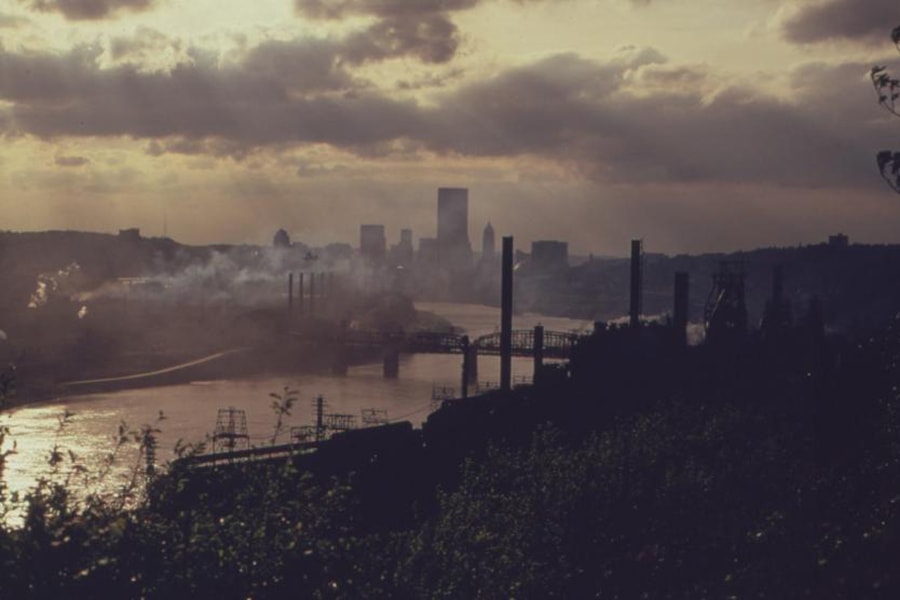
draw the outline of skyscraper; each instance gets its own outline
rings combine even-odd
[[[482,261],[490,261],[494,259],[495,253],[495,241],[494,230],[490,222],[488,222],[483,231],[482,246]]]
[[[379,261],[385,259],[386,249],[386,241],[384,225],[366,224],[360,226],[360,255],[371,260]]]
[[[468,188],[438,188],[438,232],[437,239],[441,262],[446,266],[458,267],[467,266],[471,263],[471,247],[468,235]]]

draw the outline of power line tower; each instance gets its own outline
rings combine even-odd
[[[728,344],[742,340],[747,333],[747,313],[745,301],[745,288],[744,283],[745,275],[742,261],[722,261],[718,271],[713,274],[713,287],[707,300],[704,313],[707,342],[714,344]]]
[[[246,414],[246,410],[230,407],[226,409],[218,409],[216,425],[213,437],[213,452],[233,452],[237,449],[249,449],[249,439]]]

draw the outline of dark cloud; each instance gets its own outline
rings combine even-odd
[[[352,35],[346,39],[344,53],[347,59],[356,63],[382,60],[402,56],[414,56],[427,63],[443,63],[453,59],[460,41],[457,26],[444,16],[437,14],[419,18],[393,17],[380,20],[365,30]]]
[[[625,182],[742,182],[805,186],[878,184],[873,164],[873,149],[890,146],[892,131],[870,118],[875,109],[865,77],[867,64],[809,65],[793,73],[794,101],[787,102],[744,87],[732,87],[709,97],[710,76],[703,68],[666,65],[660,53],[648,48],[627,48],[604,63],[569,54],[558,55],[444,92],[426,106],[389,97],[369,86],[355,82],[334,62],[339,55],[310,42],[270,42],[248,52],[242,62],[228,66],[203,55],[166,73],[143,73],[128,65],[99,69],[96,49],[82,48],[65,55],[0,53],[0,98],[12,103],[12,128],[38,137],[127,136],[148,140],[148,154],[174,153],[242,158],[259,149],[325,144],[365,157],[420,150],[455,156],[490,157],[537,156],[566,165],[592,179]]]
[[[55,163],[57,166],[68,167],[82,167],[90,162],[87,158],[80,156],[64,156],[60,155],[55,157]]]
[[[490,81],[471,85],[448,97],[426,122],[434,125],[428,138],[433,149],[482,156],[529,154],[548,157],[571,164],[588,177],[618,181],[746,182],[812,186],[874,184],[872,150],[891,135],[866,117],[871,111],[871,97],[863,79],[840,80],[846,72],[865,73],[864,65],[844,65],[818,74],[818,83],[835,82],[834,93],[847,98],[835,105],[828,96],[814,93],[818,86],[797,81],[799,104],[785,102],[746,88],[730,88],[709,99],[703,93],[664,92],[665,86],[652,86],[649,95],[623,86],[625,72],[643,67],[624,61],[602,64],[563,54],[502,75]],[[651,77],[657,66],[652,62],[646,70]],[[706,79],[701,71],[695,78]]]
[[[786,39],[795,43],[813,43],[839,39],[887,42],[890,38],[890,31],[900,23],[900,4],[895,0],[825,0],[816,2],[806,2],[799,7],[796,13],[789,17],[783,25],[783,32]]]
[[[34,10],[41,12],[57,12],[63,15],[68,20],[94,20],[107,18],[113,16],[122,11],[138,12],[148,10],[153,7],[155,0],[20,0]]]
[[[434,14],[469,9],[479,4],[480,0],[295,0],[295,6],[299,13],[312,18],[329,19],[337,19],[354,14],[393,18],[398,17],[419,16],[425,14]]]

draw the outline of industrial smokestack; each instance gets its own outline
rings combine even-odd
[[[293,273],[289,273],[288,288],[288,316],[289,320],[293,320]]]
[[[642,240],[632,240],[631,245],[631,266],[630,289],[630,327],[638,327],[640,323],[640,315],[642,311]]]
[[[500,345],[501,361],[500,368],[501,390],[509,392],[511,387],[512,323],[513,299],[513,236],[507,236],[502,238],[502,267],[501,290],[501,330]]]
[[[689,318],[689,275],[685,272],[676,272],[674,286],[675,287],[674,296],[673,325],[677,340],[680,346],[686,345],[687,337],[686,329]]]
[[[310,275],[310,284],[309,307],[309,314],[311,318],[315,318],[315,291],[316,275],[314,271]]]
[[[773,283],[772,300],[774,305],[779,305],[783,298],[783,264],[776,264],[773,269]]]
[[[305,317],[304,316],[304,273],[300,271],[299,275],[298,290],[298,311],[301,318]]]

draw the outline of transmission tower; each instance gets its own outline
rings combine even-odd
[[[221,451],[226,452],[232,452],[236,450],[249,448],[249,439],[246,414],[245,410],[230,407],[226,409],[218,409],[216,425],[213,437],[213,452]]]
[[[729,343],[743,339],[747,330],[747,312],[745,302],[744,274],[743,263],[739,261],[722,261],[719,270],[713,274],[713,287],[707,300],[704,313],[707,341],[714,344]]]

